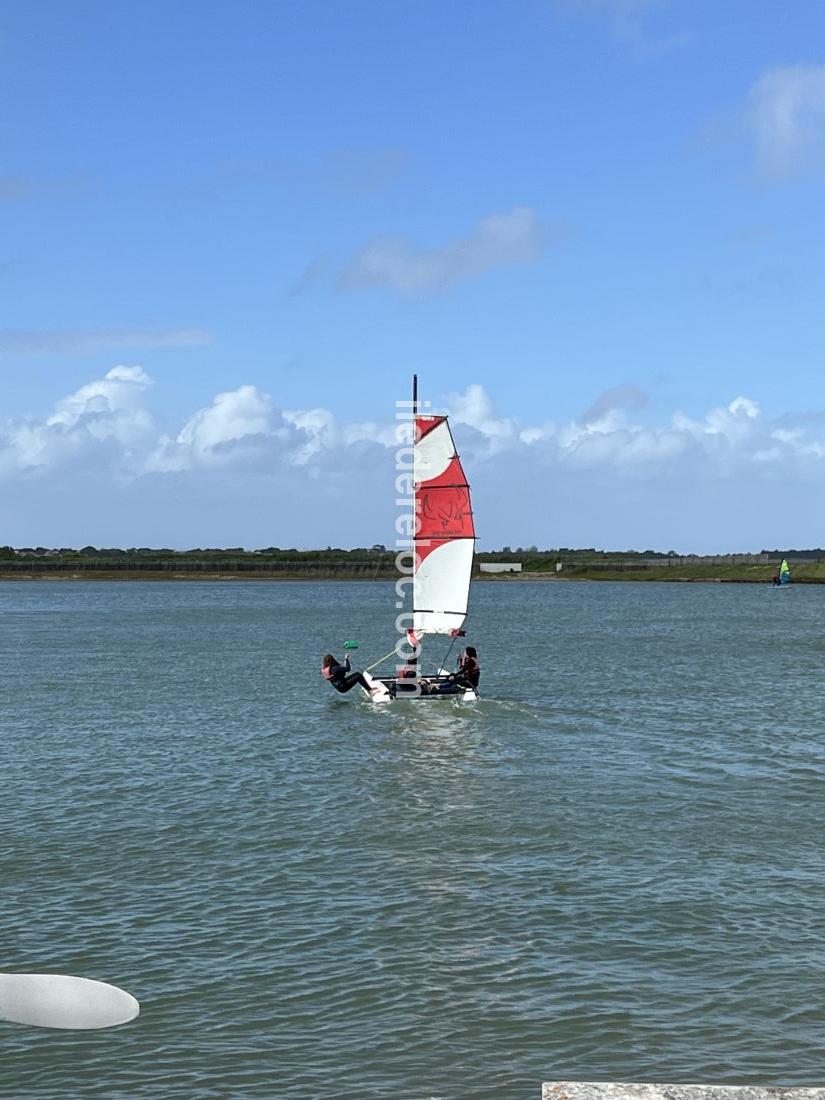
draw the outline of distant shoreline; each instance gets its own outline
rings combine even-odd
[[[307,583],[328,582],[389,583],[397,579],[397,573],[385,573],[369,576],[340,573],[317,574],[257,571],[253,572],[204,572],[136,570],[124,571],[89,570],[54,570],[43,572],[4,571],[0,568],[0,581],[23,582],[73,582],[100,581],[126,583],[135,581],[170,582],[298,582]],[[640,571],[621,573],[611,573],[582,570],[569,572],[565,575],[543,572],[531,572],[473,575],[473,583],[519,584],[528,583],[574,583],[584,581],[600,582],[610,581],[644,583],[657,582],[673,584],[682,583],[743,584],[772,586],[769,578],[749,576],[676,575],[676,570],[669,571],[664,575],[651,569],[643,576]],[[825,584],[825,575],[821,576],[801,576],[794,579],[794,584]]]
[[[17,548],[0,546],[0,580],[186,581],[195,580],[228,582],[243,579],[259,581],[398,581],[396,554],[379,543],[368,548],[308,550],[269,548],[252,551],[237,547],[197,549],[181,551],[159,548]],[[492,583],[510,583],[582,581],[648,581],[770,584],[787,557],[794,583],[825,583],[825,549],[797,550],[762,550],[758,553],[711,555],[680,555],[673,550],[663,554],[651,550],[615,552],[590,548],[545,550],[504,547],[500,550],[475,550],[472,579]]]
[[[175,552],[165,549],[97,550],[93,547],[57,550],[0,548],[0,580],[187,581],[345,581],[398,581],[396,555],[378,544],[370,549],[305,551],[291,550],[244,551],[238,548]],[[592,550],[525,551],[506,548],[500,551],[478,551],[474,558],[472,580],[488,583],[555,583],[571,581],[643,581],[770,584],[785,556],[789,561],[794,583],[825,583],[825,550],[776,552],[706,556],[630,552],[624,555]]]

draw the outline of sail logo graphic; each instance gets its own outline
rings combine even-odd
[[[435,531],[438,536],[445,538],[472,537],[472,517],[467,494],[463,487],[456,486],[443,489],[434,501],[435,494],[427,494],[423,499],[419,520],[419,527],[424,526],[429,530]]]

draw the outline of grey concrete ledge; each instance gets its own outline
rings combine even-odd
[[[689,1084],[668,1084],[664,1083],[646,1084],[595,1082],[547,1082],[542,1085],[542,1100],[825,1100],[825,1088],[774,1087],[764,1086],[720,1086]]]

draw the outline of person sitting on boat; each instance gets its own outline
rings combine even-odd
[[[444,681],[437,685],[432,685],[429,693],[438,694],[458,694],[470,689],[477,690],[480,678],[480,665],[475,647],[468,646],[458,659],[458,672],[449,675]]]
[[[398,670],[396,681],[391,693],[395,696],[402,695],[419,695],[428,693],[428,684],[426,680],[419,678],[416,660],[412,660]]]
[[[461,682],[465,685],[474,689],[478,688],[480,677],[480,665],[478,659],[476,648],[468,645],[459,659],[459,668],[455,678],[455,682]]]
[[[322,658],[321,675],[340,693],[345,693],[351,690],[354,686],[359,685],[369,693],[373,692],[373,686],[369,684],[361,672],[350,672],[350,658],[346,657],[343,666],[332,654],[327,654]]]

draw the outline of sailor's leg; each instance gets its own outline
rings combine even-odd
[[[367,692],[371,692],[371,687],[361,672],[350,673],[341,683],[339,690],[342,694],[348,692],[357,685],[363,687]]]
[[[463,694],[465,687],[456,681],[448,681],[438,686],[438,689],[432,693],[443,695],[454,695]]]

